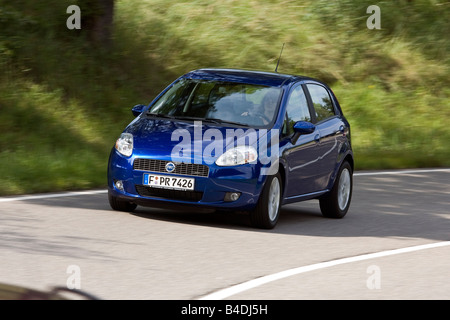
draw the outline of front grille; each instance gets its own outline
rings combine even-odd
[[[193,191],[185,190],[187,191],[179,190],[175,190],[159,188],[150,187],[142,185],[136,185],[136,190],[139,195],[146,197],[156,197],[175,200],[189,201],[196,202],[201,200],[203,196],[203,192],[197,191]]]
[[[169,173],[174,174],[183,175],[196,176],[207,177],[209,173],[209,167],[201,164],[181,163],[174,162],[175,166],[175,170]],[[168,173],[165,168],[166,164],[171,161],[151,159],[138,158],[134,160],[133,169],[136,170],[157,172]]]

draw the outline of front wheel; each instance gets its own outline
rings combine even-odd
[[[353,186],[353,172],[351,166],[346,160],[341,166],[337,177],[331,191],[320,199],[320,208],[323,216],[331,218],[343,218],[346,214],[350,206],[351,199]]]
[[[267,180],[265,184],[259,200],[255,208],[250,214],[252,225],[259,228],[270,229],[274,228],[278,220],[281,208],[282,190],[281,178],[278,172],[276,175],[268,176]]]

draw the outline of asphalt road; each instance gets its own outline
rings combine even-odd
[[[340,220],[322,218],[317,200],[284,206],[278,225],[272,230],[261,230],[250,227],[248,217],[241,214],[178,212],[140,207],[133,213],[111,211],[105,190],[76,194],[39,195],[26,198],[0,198],[0,282],[38,289],[47,289],[53,286],[74,286],[104,299],[162,299],[166,300],[229,299],[265,299],[286,300],[311,299],[450,299],[450,177],[450,169],[380,172],[359,172],[355,175],[352,205],[346,217]]]

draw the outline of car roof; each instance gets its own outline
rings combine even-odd
[[[223,81],[235,82],[278,87],[301,80],[316,80],[308,77],[293,75],[271,72],[258,71],[254,70],[232,69],[224,69],[206,68],[192,71],[184,75],[183,78]]]

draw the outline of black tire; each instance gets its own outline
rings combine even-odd
[[[121,200],[117,197],[110,194],[112,193],[108,192],[108,197],[109,203],[112,209],[118,211],[132,212],[136,209],[137,205],[131,202]]]
[[[282,195],[282,182],[281,177],[279,173],[269,176],[268,177],[255,209],[250,213],[251,224],[255,227],[265,229],[270,229],[274,228],[277,223],[280,213],[281,209]]]
[[[321,212],[324,217],[338,219],[343,218],[346,214],[350,206],[352,194],[353,186],[353,171],[349,163],[346,160],[341,166],[331,191],[319,199]]]

